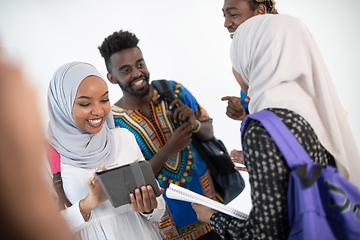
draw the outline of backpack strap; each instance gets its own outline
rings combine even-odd
[[[282,153],[287,163],[291,170],[296,169],[298,176],[305,187],[309,187],[320,177],[323,165],[313,163],[311,159],[305,150],[287,127],[276,114],[267,110],[263,110],[246,116],[242,123],[241,130],[241,136],[243,141],[245,129],[250,119],[253,119],[258,121],[262,124],[273,140],[279,149]]]
[[[172,90],[168,81],[164,79],[160,79],[162,80],[156,80],[152,81],[152,83],[160,95],[160,96],[155,103],[155,104],[159,104],[161,100],[162,100],[166,101],[170,106],[171,102],[175,100],[175,96]]]
[[[241,134],[242,140],[244,137],[244,133],[247,125],[250,119],[258,120],[264,127],[274,141],[277,146],[282,153],[287,162],[287,163],[292,170],[296,168],[299,165],[307,164],[312,163],[312,161],[307,153],[291,132],[275,113],[267,110],[263,110],[246,116],[242,123],[241,130]]]

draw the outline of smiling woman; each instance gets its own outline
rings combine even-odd
[[[129,164],[135,161],[144,159],[133,135],[127,129],[115,129],[111,112],[107,86],[100,74],[91,64],[80,62],[71,62],[60,67],[55,73],[50,83],[48,92],[49,114],[49,136],[48,140],[52,147],[60,154],[61,166],[61,174],[65,193],[72,206],[65,209],[63,213],[73,232],[81,239],[114,239],[118,240],[127,239],[161,239],[160,234],[156,231],[151,222],[159,219],[164,214],[165,204],[162,196],[156,197],[151,187],[138,189],[129,197],[135,201],[117,208],[113,208],[102,188],[94,175],[94,169],[100,169],[110,165],[122,165]]]
[[[72,116],[76,125],[84,131],[92,134],[100,132],[107,117],[109,113],[111,108],[109,100],[107,86],[105,82],[100,78],[96,76],[88,76],[80,83],[75,99],[72,111]]]

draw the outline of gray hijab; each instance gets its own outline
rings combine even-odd
[[[50,82],[48,90],[48,108],[49,112],[48,141],[60,155],[62,163],[82,168],[98,168],[103,164],[107,165],[113,161],[114,152],[115,146],[113,132],[110,130],[115,128],[111,111],[110,111],[101,131],[95,134],[88,133],[80,129],[75,123],[72,117],[72,109],[79,85],[87,76],[97,76],[103,79],[99,72],[91,64],[80,62],[71,62],[60,67],[54,74]]]

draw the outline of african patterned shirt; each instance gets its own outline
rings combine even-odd
[[[233,218],[227,215],[220,213],[213,214],[210,220],[212,228],[224,239],[286,239],[289,232],[288,218],[287,191],[290,169],[281,153],[263,126],[257,121],[251,119],[247,126],[244,134],[243,147],[243,151],[249,176],[251,191],[252,208],[249,217],[246,221]],[[266,109],[273,112],[283,121],[306,151],[314,162],[322,164],[335,166],[335,162],[333,157],[321,144],[312,128],[304,118],[290,110],[282,109]]]
[[[137,142],[146,160],[150,160],[163,146],[179,125],[174,123],[172,119],[166,115],[166,110],[169,110],[167,101],[158,101],[159,97],[158,92],[154,89],[153,97],[149,107],[150,107],[151,116],[147,116],[139,110],[124,109],[114,105],[112,110],[116,127],[125,128],[134,134]],[[214,188],[205,164],[196,151],[191,143],[186,148],[169,158],[157,177],[160,186],[166,189],[171,182],[211,198],[215,196]],[[166,238],[171,239],[196,239],[211,230],[210,224],[205,224],[197,220],[196,213],[188,202],[169,199],[164,195],[167,206],[165,214],[161,220],[155,224]],[[173,81],[168,81],[172,90],[177,98],[187,105],[194,111],[196,118],[200,121],[209,121],[210,119],[205,110],[201,107],[193,96],[184,86],[177,82]]]

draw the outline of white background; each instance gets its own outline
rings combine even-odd
[[[139,45],[143,52],[152,79],[170,79],[178,81],[187,87],[207,110],[212,118],[216,137],[221,139],[230,150],[235,148],[240,149],[240,122],[229,119],[225,114],[226,103],[220,101],[221,97],[229,95],[238,96],[240,88],[232,76],[229,55],[230,38],[227,29],[223,28],[222,0],[84,0],[0,0],[0,43],[7,50],[9,55],[23,67],[28,78],[38,91],[39,104],[43,118],[44,130],[48,122],[46,99],[46,94],[48,83],[56,69],[63,64],[72,61],[85,61],[94,65],[106,77],[105,65],[97,48],[106,36],[121,29],[133,31],[140,39]],[[360,80],[360,27],[359,0],[277,0],[277,8],[279,12],[296,16],[302,19],[308,26],[318,43],[338,91],[341,101],[349,112],[348,119],[359,147],[360,145],[360,127],[357,123],[360,116],[359,98]],[[110,98],[112,105],[122,96],[119,86],[109,84]],[[26,116],[23,116],[23,129],[30,127],[26,125]]]

